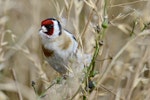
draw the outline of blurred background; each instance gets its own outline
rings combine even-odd
[[[103,41],[103,49],[100,50],[100,54],[96,60],[96,66],[95,70],[99,72],[93,79],[97,84],[101,84],[91,93],[86,96],[91,100],[150,100],[150,34],[150,0],[108,0],[106,6],[104,6],[104,1],[98,0],[52,0],[0,0],[0,100],[37,100],[34,90],[31,84],[33,80],[36,84],[36,90],[40,93],[46,85],[46,86],[54,79],[58,76],[58,73],[49,66],[44,59],[41,49],[38,33],[38,31],[40,28],[41,21],[47,18],[54,17],[61,21],[62,25],[68,30],[72,32],[79,40],[80,36],[83,43],[84,51],[86,53],[92,54],[94,47],[94,41],[96,37],[97,33],[94,31],[96,26],[99,25],[101,30],[101,25],[105,17],[108,17],[108,26],[105,33]],[[88,27],[85,31],[83,37],[81,37],[87,22],[89,22]],[[52,100],[47,97],[42,98],[42,100]],[[107,13],[104,15],[104,8],[107,9]],[[75,100],[79,100],[80,96]],[[100,79],[103,75],[103,80]],[[91,18],[89,17],[91,14]]]

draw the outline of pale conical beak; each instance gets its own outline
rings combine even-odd
[[[45,33],[47,32],[48,32],[48,31],[45,26],[42,26],[40,30],[39,31],[43,30],[41,31]]]

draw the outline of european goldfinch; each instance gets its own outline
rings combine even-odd
[[[69,71],[69,67],[68,64],[71,58],[76,55],[78,44],[75,38],[71,33],[64,29],[62,27],[59,21],[53,18],[49,18],[44,20],[41,22],[41,29],[39,30],[39,34],[41,38],[42,45],[42,49],[46,59],[51,66],[58,72],[62,75],[66,74],[67,71]]]

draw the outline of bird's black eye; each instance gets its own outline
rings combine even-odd
[[[52,30],[53,26],[52,24],[48,25],[45,25],[46,29],[50,30],[51,28]]]

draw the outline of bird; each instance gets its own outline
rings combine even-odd
[[[39,35],[41,39],[42,50],[45,57],[47,61],[54,70],[55,70],[62,75],[64,75],[68,72],[70,68],[69,68],[68,64],[73,57],[75,57],[76,53],[78,49],[78,43],[75,37],[72,33],[67,30],[63,28],[59,20],[58,20],[54,18],[47,18],[41,22],[41,27],[39,31]]]

